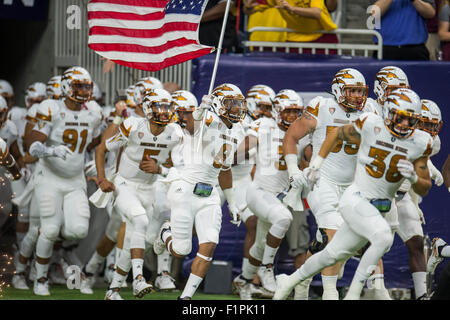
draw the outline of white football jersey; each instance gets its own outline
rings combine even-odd
[[[180,171],[180,177],[187,182],[195,184],[199,182],[207,183],[213,186],[217,185],[218,181],[218,176],[221,170],[231,167],[236,149],[239,144],[245,137],[245,131],[240,123],[234,124],[230,130],[214,112],[208,112],[206,115],[206,120],[201,143],[199,151],[197,153],[198,142],[200,130],[197,127],[193,136],[185,135],[183,150],[184,169]]]
[[[337,103],[334,98],[326,98],[318,96],[310,101],[305,112],[307,112],[316,119],[316,127],[312,134],[312,145],[313,151],[312,160],[317,156],[324,141],[328,133],[335,128],[352,123],[367,109],[371,108],[367,106],[362,111],[352,112],[347,112],[341,107]],[[340,185],[349,185],[353,180],[356,163],[356,155],[358,151],[358,145],[348,143],[344,141],[336,146],[324,161],[320,170],[320,174],[329,180]]]
[[[354,183],[363,196],[369,199],[388,199],[392,200],[395,194],[405,179],[397,169],[397,164],[400,159],[406,159],[411,162],[413,162],[423,156],[430,156],[432,149],[432,137],[427,133],[419,130],[415,130],[412,135],[405,139],[400,139],[392,135],[386,126],[383,119],[375,114],[371,113],[366,113],[361,115],[354,125],[355,129],[361,134],[361,142],[358,154],[358,159],[355,176]]]
[[[147,173],[139,168],[142,161],[149,156],[155,159],[160,166],[169,159],[170,153],[174,147],[182,142],[182,137],[176,127],[177,125],[173,123],[167,125],[162,133],[156,136],[151,133],[148,119],[143,118],[128,117],[120,126],[117,134],[107,140],[106,146],[109,151],[119,150],[122,147],[124,147],[120,160],[118,172],[122,177],[137,183],[153,183],[160,175]]]
[[[235,181],[243,178],[248,176],[251,172],[255,163],[255,161],[254,156],[253,158],[246,160],[246,162],[242,164],[233,165],[232,168],[232,173],[233,181]],[[242,126],[246,135],[248,135],[248,132],[253,125],[253,122],[249,116],[246,116],[242,122],[241,123]]]
[[[9,148],[12,143],[18,139],[18,131],[16,125],[10,120],[6,120],[3,125],[0,129],[0,138],[2,138],[6,143],[8,147]]]
[[[363,111],[368,112],[373,112],[380,116],[381,117],[383,117],[383,108],[376,100],[371,98],[367,98],[366,103],[365,110]]]
[[[83,173],[86,147],[91,143],[92,139],[100,135],[100,126],[102,118],[101,109],[96,105],[87,103],[80,111],[69,110],[62,100],[49,100],[42,101],[36,111],[37,124],[33,129],[47,135],[46,145],[53,146],[66,145],[73,153],[68,154],[65,160],[57,157],[46,157],[40,159],[40,163],[48,168],[61,177],[69,178],[77,176]]]
[[[283,153],[283,139],[286,132],[281,129],[274,119],[266,118],[262,118],[255,121],[256,126],[248,131],[249,135],[255,135],[258,139],[258,151],[256,157],[256,170],[254,179],[254,183],[263,189],[277,194],[288,189],[290,184],[289,179],[289,175]],[[309,134],[298,142],[297,148],[302,156],[304,148],[311,143]]]

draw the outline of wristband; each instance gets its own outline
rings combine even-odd
[[[114,121],[113,119],[113,124],[118,125],[120,125],[121,124],[123,119],[122,116],[115,116]]]
[[[285,157],[285,161],[287,166],[289,175],[292,176],[299,172],[300,171],[298,168],[298,158],[296,154],[287,154]]]
[[[166,177],[168,175],[169,171],[169,169],[163,166],[160,166],[160,174],[164,177]]]
[[[311,169],[320,169],[321,166],[324,160],[324,158],[319,155],[317,155],[315,159],[312,161],[310,165]]]

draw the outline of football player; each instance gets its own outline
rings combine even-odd
[[[324,164],[322,171],[322,177],[316,187],[307,192],[305,175],[298,169],[297,142],[308,134],[312,134],[313,159],[317,157],[320,147],[327,136],[334,128],[342,126],[356,120],[367,109],[365,105],[368,89],[364,77],[359,71],[350,68],[338,71],[332,80],[332,88],[333,98],[316,97],[311,100],[301,118],[291,125],[284,138],[283,148],[292,188],[302,188],[307,194],[307,200],[318,226],[316,245],[310,249],[310,254],[322,249],[333,236],[343,222],[342,218],[336,207],[344,191],[353,181],[354,171],[356,164],[356,154],[358,150],[358,145],[345,142],[337,144]],[[336,285],[341,267],[341,263],[322,269],[323,300],[338,300],[339,296]],[[313,279],[309,279],[296,288],[297,295],[302,297],[301,290],[306,300],[309,290],[309,283]]]
[[[246,200],[247,189],[251,182],[254,175],[254,166],[255,162],[254,155],[252,154],[242,164],[236,158],[232,167],[233,183],[233,189],[235,190],[236,200],[238,208],[245,208],[241,213],[241,220],[246,224],[246,233],[244,243],[242,265],[242,270],[247,269],[249,262],[249,252],[250,248],[255,242],[257,218],[248,207]],[[275,92],[269,86],[259,84],[251,87],[246,94],[247,108],[247,115],[242,122],[246,135],[253,125],[253,121],[263,117],[269,118],[273,119],[276,113],[273,109],[273,100],[275,97]],[[256,297],[259,296],[271,298],[274,292],[260,285],[260,280],[256,274],[250,286],[251,295]],[[248,282],[242,278],[241,273],[234,278],[232,283],[233,293],[239,294],[240,288]],[[272,282],[268,281],[262,281],[263,284],[268,284]],[[262,273],[269,277],[270,273]],[[251,153],[257,150],[253,149]],[[237,157],[237,153],[235,153],[235,158]]]
[[[182,171],[168,179],[171,182],[167,196],[171,209],[171,216],[170,221],[163,224],[158,238],[154,245],[154,250],[157,255],[167,248],[174,257],[182,257],[190,253],[192,246],[192,231],[194,226],[198,237],[199,249],[191,267],[191,272],[179,300],[190,300],[205,276],[211,262],[215,248],[219,240],[222,216],[219,193],[215,187],[218,180],[228,203],[229,211],[233,218],[232,223],[239,225],[240,221],[239,210],[237,209],[232,185],[232,176],[231,167],[233,160],[233,156],[238,144],[246,136],[240,123],[246,114],[246,101],[239,88],[231,84],[222,84],[214,89],[211,95],[204,96],[199,107],[195,109],[192,115],[195,122],[193,135],[186,135],[184,140],[183,153],[184,166]],[[201,152],[197,152],[200,123],[205,116],[204,128],[205,132],[201,138]],[[212,112],[206,111],[212,106]]]
[[[177,134],[177,126],[171,123],[173,112],[173,107],[171,103],[171,95],[163,89],[153,89],[145,93],[142,105],[146,118],[128,117],[120,126],[118,133],[106,139],[96,150],[96,165],[98,173],[98,184],[103,192],[115,192],[115,209],[119,212],[126,223],[125,243],[117,264],[117,268],[112,281],[105,296],[105,300],[119,299],[119,290],[131,266],[133,274],[133,293],[135,297],[141,298],[146,294],[152,291],[153,287],[143,276],[143,267],[146,243],[152,245],[164,218],[157,215],[153,208],[155,200],[155,182],[159,175],[167,175],[168,169],[162,165],[168,158],[170,153],[174,146],[180,143],[182,137]],[[117,174],[113,182],[106,179],[104,164],[105,153],[110,150],[117,150],[123,147]]]
[[[280,275],[277,280],[277,289],[273,299],[286,299],[296,284],[316,274],[326,267],[348,258],[370,241],[370,245],[362,256],[345,299],[350,300],[359,300],[364,284],[376,267],[377,263],[393,243],[393,234],[384,214],[390,211],[391,204],[397,191],[406,178],[410,181],[415,192],[422,196],[426,194],[431,186],[431,182],[427,165],[428,157],[432,150],[432,139],[430,135],[416,128],[421,116],[421,99],[410,89],[401,88],[392,92],[386,99],[383,118],[371,112],[360,115],[355,123],[342,126],[329,133],[318,154],[311,163],[307,181],[313,188],[324,168],[326,159],[337,143],[346,142],[359,145],[355,175],[353,182],[344,192],[339,202],[339,208],[343,221],[333,238],[323,250],[315,254],[290,276]]]
[[[97,104],[88,103],[92,93],[92,80],[88,71],[81,67],[73,67],[62,75],[63,100],[45,100],[38,107],[36,113],[37,123],[30,135],[29,153],[33,156],[40,159],[40,166],[35,190],[39,205],[40,219],[41,223],[36,248],[36,279],[34,283],[34,294],[39,295],[50,295],[48,284],[48,270],[54,242],[58,240],[59,236],[67,240],[77,240],[85,238],[88,231],[90,214],[86,190],[86,181],[84,173],[84,165],[85,153],[92,141],[99,140],[101,132],[99,130],[102,118],[101,111]]]
[[[300,116],[303,109],[303,100],[294,90],[286,89],[281,91],[274,97],[274,108],[275,118],[263,117],[255,121],[254,129],[249,129],[248,138],[238,149],[238,153],[243,149],[248,153],[254,148],[258,148],[256,159],[256,170],[254,180],[248,188],[246,198],[246,202],[249,208],[257,217],[256,238],[249,251],[249,264],[243,266],[241,278],[247,282],[240,288],[240,296],[242,300],[251,300],[250,283],[257,272],[264,288],[273,294],[276,288],[275,279],[273,269],[274,260],[280,244],[290,226],[292,219],[292,214],[279,197],[289,186],[289,178],[282,148],[282,142],[286,131],[293,122]],[[300,144],[299,149],[303,150],[310,142],[307,136]]]

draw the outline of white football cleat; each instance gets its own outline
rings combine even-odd
[[[104,270],[104,281],[107,283],[111,283],[112,281],[115,270],[114,265],[108,265],[110,266],[106,266]]]
[[[241,274],[240,274],[234,278],[232,282],[232,294],[240,295],[239,294],[239,292],[242,287],[242,286],[246,284],[246,280],[241,277],[243,275]]]
[[[33,259],[30,264],[30,271],[28,277],[30,281],[34,282],[36,279],[36,266],[35,268],[36,261],[37,260]]]
[[[294,288],[296,284],[289,280],[288,275],[284,274],[281,274],[277,276],[277,283],[275,292],[273,298],[273,300],[286,300],[291,293]]]
[[[43,282],[36,280],[34,282],[34,286],[33,291],[35,295],[44,296],[50,296],[49,288],[48,279],[45,278],[45,281]]]
[[[14,275],[12,279],[12,284],[15,289],[26,290],[30,289],[29,288],[27,284],[25,274],[23,273],[14,274]]]
[[[111,289],[109,289],[106,293],[104,300],[125,300],[120,296],[120,292],[119,291],[115,291]]]
[[[439,263],[443,261],[444,258],[440,256],[438,248],[447,245],[445,241],[440,238],[434,238],[432,244],[432,251],[427,263],[427,272],[433,274],[434,274],[436,268]]]
[[[144,277],[141,277],[137,279],[134,279],[132,286],[133,286],[133,293],[136,298],[141,298],[145,295],[152,292],[153,290],[153,286],[150,284],[146,282]]]
[[[83,294],[94,294],[93,289],[92,289],[95,283],[96,279],[94,275],[90,276],[83,275],[81,276],[80,291]]]
[[[155,287],[160,290],[172,290],[176,289],[175,282],[175,281],[168,273],[164,272],[163,273],[158,275],[155,280]]]
[[[250,282],[246,282],[240,289],[239,294],[241,300],[252,300],[251,288],[251,284]]]
[[[389,292],[386,288],[383,288],[379,289],[373,289],[373,299],[376,300],[393,300],[390,296]]]
[[[266,296],[268,292],[265,290],[260,286],[256,285],[253,283],[250,284],[251,292],[251,296],[257,298],[262,298]],[[267,298],[271,298],[273,297],[273,293],[270,293],[270,297]]]
[[[270,292],[275,292],[276,288],[276,282],[274,274],[273,269],[272,267],[261,266],[258,270],[257,273],[258,276],[264,289],[265,289]]]
[[[162,234],[167,231],[169,230],[170,232],[170,223],[169,221],[165,221],[162,225],[159,231],[158,236],[156,239],[153,244],[153,249],[155,254],[158,255],[162,254],[166,248],[165,244],[162,238]]]

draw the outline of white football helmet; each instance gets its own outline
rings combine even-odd
[[[292,123],[302,114],[304,106],[303,100],[294,90],[288,89],[284,89],[277,93],[274,99],[274,108],[276,112],[276,120],[279,126],[287,130]],[[290,110],[295,110],[295,112],[287,112]]]
[[[398,88],[410,88],[407,76],[400,68],[393,66],[386,66],[379,70],[375,77],[374,86],[374,92],[377,97],[377,100],[379,104],[383,105],[385,101],[387,96],[394,90]]]
[[[134,108],[136,107],[136,103],[134,97],[135,84],[131,85],[126,89],[126,103],[129,108]]]
[[[147,91],[145,93],[142,104],[143,111],[146,117],[152,122],[159,125],[164,126],[170,123],[172,119],[174,113],[171,94],[167,91],[159,88],[155,88]]]
[[[68,69],[63,73],[61,81],[61,85],[64,96],[69,99],[78,103],[84,103],[90,100],[92,95],[93,86],[93,82],[90,75],[88,71],[82,67],[76,66]]]
[[[172,101],[176,118],[176,121],[181,127],[185,127],[185,122],[183,121],[184,117],[183,118],[183,113],[189,112],[193,112],[198,106],[198,102],[195,96],[190,92],[186,90],[179,90],[172,93]]]
[[[6,121],[8,112],[8,107],[6,99],[1,96],[0,94],[0,127],[2,127],[3,123]]]
[[[266,85],[253,85],[248,91],[246,95],[247,107],[247,113],[253,120],[257,119],[262,116],[270,117],[275,118],[276,114],[273,108],[273,100],[275,97],[275,93],[273,89]]]
[[[417,126],[421,117],[422,109],[422,103],[418,95],[410,89],[406,88],[398,88],[391,92],[386,98],[383,110],[383,115],[386,126],[392,134],[400,138],[406,138],[412,134]]]
[[[25,92],[25,104],[26,108],[30,108],[33,104],[41,102],[47,98],[46,88],[46,84],[45,84],[41,82],[35,82],[28,86]]]
[[[163,89],[163,85],[161,81],[158,79],[154,77],[149,76],[147,77],[142,77],[142,78],[138,80],[138,82],[142,81],[147,83],[154,88],[158,88]]]
[[[96,82],[93,82],[93,87],[91,99],[95,100],[97,103],[101,104],[103,98],[103,94],[100,88]]]
[[[427,132],[434,137],[434,136],[438,135],[442,127],[443,123],[441,112],[439,108],[435,102],[426,99],[422,99],[422,111],[421,115],[422,115],[419,125],[419,129]]]
[[[53,76],[47,83],[46,88],[46,93],[48,98],[51,99],[58,100],[62,98],[63,96],[61,85],[61,80],[62,76],[58,75],[57,76]]]
[[[227,119],[232,123],[236,123],[242,121],[245,117],[247,109],[246,104],[246,100],[242,94],[241,90],[236,86],[232,84],[227,83],[219,85],[215,88],[212,93],[213,97],[212,106],[213,111],[218,115],[223,117]]]
[[[337,72],[334,77],[332,83],[332,93],[339,104],[348,112],[359,111],[363,109],[368,95],[368,88],[364,77],[358,70],[350,68],[346,68],[348,69],[343,69]],[[354,91],[357,94],[353,94]]]
[[[4,80],[0,79],[0,94],[6,100],[9,107],[12,107],[14,103],[14,93],[13,88],[10,83],[6,80]]]
[[[135,85],[134,90],[134,101],[136,106],[141,105],[146,92],[155,89],[161,89],[163,88],[148,81],[143,80],[139,80]]]

